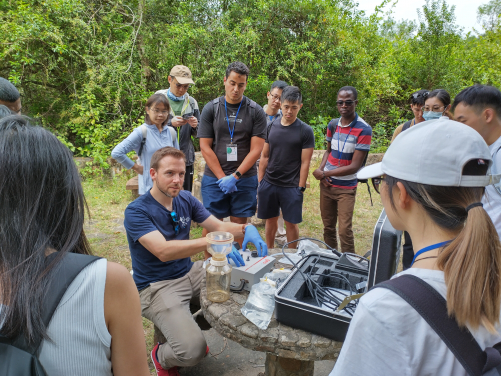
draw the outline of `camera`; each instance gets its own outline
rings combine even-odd
[[[193,113],[186,113],[182,115],[182,117],[185,121],[186,120],[190,119],[193,115]]]

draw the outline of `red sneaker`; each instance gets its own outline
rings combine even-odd
[[[156,370],[157,376],[180,376],[177,366],[167,369],[168,370],[163,369],[158,360],[157,356],[157,352],[160,345],[160,343],[157,343],[153,349],[151,353],[151,358]]]

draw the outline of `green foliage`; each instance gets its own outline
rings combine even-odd
[[[278,78],[301,88],[305,103],[299,117],[313,126],[318,148],[324,147],[326,122],[338,115],[335,104],[338,89],[345,85],[355,86],[359,91],[358,113],[374,128],[373,150],[384,151],[395,127],[412,116],[408,103],[409,95],[420,88],[444,88],[454,95],[463,88],[476,82],[501,85],[500,29],[491,22],[483,35],[464,35],[455,23],[454,10],[443,0],[429,0],[420,12],[420,24],[383,18],[380,11],[369,17],[358,10],[353,0],[166,0],[109,1],[105,0],[0,0],[0,75],[8,78],[22,91],[24,112],[39,119],[43,125],[52,131],[78,156],[90,156],[104,166],[112,148],[143,122],[145,100],[157,90],[169,87],[167,78],[172,65],[183,64],[191,68],[196,84],[189,92],[199,101],[200,107],[224,92],[223,81],[226,66],[232,61],[241,60],[251,68],[246,94],[264,106],[269,85]],[[478,9],[482,20],[498,20],[497,0]]]
[[[319,115],[309,120],[309,124],[312,128],[314,132],[315,142],[315,149],[318,150],[326,149],[326,142],[325,138],[328,124],[331,119],[330,117],[326,117]]]
[[[477,14],[477,18],[480,24],[481,23],[485,30],[491,31],[496,29],[499,25],[501,13],[501,0],[492,0],[486,4],[479,6]]]

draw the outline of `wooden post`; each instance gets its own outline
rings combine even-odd
[[[295,359],[287,358],[282,357],[268,353],[266,353],[265,370],[265,376],[313,376],[314,372],[314,361],[303,361]]]

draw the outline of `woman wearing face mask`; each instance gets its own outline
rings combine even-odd
[[[449,110],[451,106],[451,99],[449,94],[446,90],[442,89],[437,89],[430,92],[425,102],[423,109],[423,117],[426,121],[440,118],[442,116],[447,116],[450,120],[453,117],[449,114]]]
[[[172,146],[179,150],[179,145],[174,128],[167,125],[170,109],[170,105],[166,96],[162,94],[154,94],[147,101],[145,107],[145,123],[136,129],[124,140],[113,149],[111,156],[115,159],[127,169],[132,169],[139,174],[138,185],[138,193],[141,195],[150,190],[153,184],[149,173],[151,158],[154,152],[163,147]],[[126,154],[134,150],[140,158],[137,163],[131,160]]]
[[[440,318],[451,320],[452,328],[463,333],[468,330],[481,351],[501,342],[500,308],[501,304],[501,245],[492,221],[480,203],[485,187],[497,180],[487,173],[492,160],[487,146],[480,135],[466,125],[442,117],[428,126],[425,122],[413,127],[396,138],[387,151],[381,163],[366,167],[357,174],[358,179],[379,179],[381,199],[388,218],[395,229],[407,231],[411,236],[415,252],[411,268],[395,275],[391,282],[400,286],[410,279],[420,285],[427,283],[430,289],[420,295],[432,312],[442,312]],[[467,371],[442,339],[415,308],[394,291],[377,285],[361,298],[351,321],[345,341],[331,376],[372,375],[391,376],[446,375],[467,376]],[[480,355],[480,372],[470,374],[483,374],[490,369]],[[462,346],[466,341],[456,341],[455,345]],[[437,304],[432,303],[436,297],[440,297]]]

